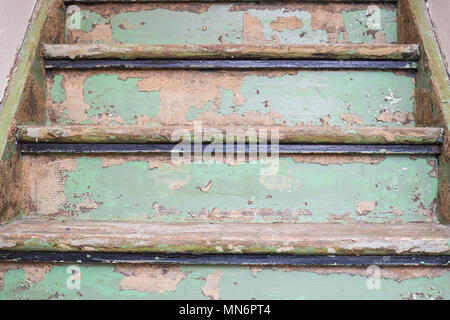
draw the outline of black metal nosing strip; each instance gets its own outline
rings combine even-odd
[[[173,144],[125,144],[113,143],[109,144],[95,143],[81,143],[77,144],[67,143],[20,143],[20,151],[23,153],[171,153],[216,152],[227,152],[253,154],[257,153],[261,155],[277,153],[282,154],[346,154],[350,153],[359,154],[431,154],[435,155],[440,154],[441,149],[439,145],[280,145],[276,147],[269,145],[265,146],[245,145],[234,145],[231,146],[221,145],[202,144],[198,150],[194,145],[187,144],[182,146]]]
[[[73,252],[55,252],[39,251],[35,252],[25,251],[0,251],[0,261],[33,262],[76,263],[137,263],[170,264],[215,265],[285,265],[308,266],[369,266],[373,265],[382,266],[446,266],[450,265],[450,256],[434,255],[427,256],[423,255],[363,255],[359,256],[343,255],[313,255],[303,256],[299,255],[267,254],[163,254],[122,252],[118,253],[110,252],[93,252],[89,253]]]
[[[55,60],[45,60],[45,67],[48,69],[97,69],[114,68],[137,69],[380,69],[384,70],[399,69],[417,69],[417,63],[410,61],[387,61],[365,60],[344,61],[328,60],[177,60],[155,59],[136,59],[132,60],[116,59],[84,59],[74,60],[59,59]]]

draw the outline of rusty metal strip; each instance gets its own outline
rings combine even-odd
[[[229,146],[216,144],[216,150],[222,147],[224,151],[236,153],[268,153],[277,152],[281,154],[383,154],[429,154],[436,155],[440,154],[441,150],[439,145],[325,145],[321,144],[311,145],[280,145],[276,147],[269,145],[265,146],[242,144],[234,144]],[[194,144],[185,144],[181,145],[169,144],[124,144],[118,143],[114,144],[92,143],[87,144],[81,143],[20,143],[20,151],[23,153],[158,153],[180,153],[193,152],[194,148]],[[210,145],[202,143],[196,150],[203,151]]]
[[[372,70],[413,70],[417,69],[417,63],[409,61],[377,61],[373,60],[363,61],[345,61],[323,60],[183,60],[149,59],[133,60],[107,59],[91,60],[81,59],[79,60],[46,60],[44,64],[46,69],[76,69],[80,70],[89,69],[203,69],[211,70],[220,69],[239,69],[243,70],[266,69],[323,69],[327,70],[331,69]]]
[[[47,252],[31,251],[0,251],[0,261],[25,262],[68,263],[104,263],[108,264],[127,263],[175,264],[178,265],[266,265],[279,266],[283,265],[300,266],[369,266],[373,265],[394,267],[407,266],[446,266],[450,265],[450,256],[421,255],[417,256],[412,255],[389,255],[385,256],[375,255],[362,255],[358,256],[350,255],[345,256],[323,255],[302,256],[279,254],[274,255],[269,254],[164,254],[121,252],[92,252],[88,253],[76,252],[59,252],[51,251]]]
[[[118,44],[63,44],[49,45],[43,44],[43,52],[45,59],[308,59],[343,60],[417,60],[419,56],[419,45],[376,44],[372,45],[365,44],[313,45],[279,45],[275,46],[257,45],[235,45],[231,44],[209,45],[188,44],[184,45]]]

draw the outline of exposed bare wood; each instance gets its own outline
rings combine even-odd
[[[339,127],[317,126],[305,126],[303,127],[268,127],[252,128],[266,130],[270,133],[279,132],[280,143],[338,143],[361,144],[381,144],[385,143],[408,144],[438,144],[443,137],[443,128],[413,128],[403,127],[399,128],[389,127]],[[176,130],[184,129],[188,131],[194,139],[194,127],[161,127],[135,126],[122,126],[118,127],[108,126],[74,126],[23,126],[18,128],[18,140],[24,142],[71,143],[144,143],[178,142],[170,139]],[[219,127],[218,131],[225,135],[227,129]],[[201,132],[206,133],[208,128],[204,127]],[[246,127],[238,127],[245,132]],[[179,139],[184,137],[175,137]]]
[[[56,45],[44,45],[43,50],[44,56],[48,59],[232,59],[255,58],[292,59],[306,59],[371,60],[417,60],[419,55],[419,49],[417,45],[403,45],[381,44],[370,45],[364,44],[308,45],[289,45],[269,46],[247,45],[233,45],[229,44],[219,45],[173,45],[95,44],[58,44]]]
[[[303,224],[299,225],[287,224],[237,224],[231,223],[211,224],[107,222],[91,221],[60,221],[28,220],[14,222],[0,227],[0,248],[10,250],[110,251],[147,252],[220,253],[261,253],[336,254],[450,254],[450,227],[429,223],[401,224]]]

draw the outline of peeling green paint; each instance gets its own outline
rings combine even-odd
[[[222,221],[280,222],[291,221],[296,223],[309,222],[326,222],[330,220],[344,221],[350,219],[357,221],[382,222],[395,220],[408,221],[423,221],[430,218],[427,214],[433,215],[434,201],[437,194],[437,179],[428,175],[432,168],[428,162],[437,160],[423,157],[412,160],[406,156],[390,156],[378,163],[364,163],[356,161],[351,163],[322,165],[317,163],[295,162],[289,157],[281,157],[276,175],[264,175],[261,170],[267,166],[263,160],[231,166],[223,163],[196,163],[175,165],[165,161],[150,170],[148,161],[128,161],[104,168],[101,157],[79,157],[76,170],[62,173],[65,177],[64,192],[67,202],[58,204],[61,212],[68,212],[72,219],[103,220],[172,221],[209,221],[213,217]]]
[[[246,100],[243,104],[237,108],[237,114],[244,114],[250,110],[259,111],[264,114],[270,111],[263,102],[268,101],[273,110],[280,114],[286,125],[292,126],[299,123],[310,124],[321,124],[320,118],[330,114],[329,124],[339,126],[346,124],[339,114],[355,114],[362,119],[360,125],[375,126],[397,126],[403,124],[382,122],[377,120],[377,116],[384,110],[392,114],[396,112],[412,113],[414,109],[414,99],[413,95],[414,84],[410,77],[389,72],[375,72],[366,71],[362,72],[342,71],[324,71],[322,72],[299,72],[295,75],[286,75],[274,78],[270,78],[258,76],[249,76],[245,78],[241,91]],[[407,126],[414,126],[413,120]]]
[[[359,44],[364,43],[371,44],[375,43],[375,33],[380,32],[385,38],[387,43],[397,43],[397,31],[396,12],[384,9],[379,9],[379,24],[372,27],[368,24],[367,10],[359,10],[346,12],[345,10],[342,13],[348,37],[350,43],[355,43]],[[378,24],[378,21],[374,22]]]
[[[170,125],[187,124],[195,120],[201,120],[211,125],[235,124],[236,119],[225,117],[239,115],[239,121],[253,124],[260,120],[254,116],[256,112],[272,123],[290,126],[305,124],[322,125],[323,119],[328,117],[328,124],[334,126],[358,125],[363,126],[415,126],[414,117],[415,103],[413,78],[408,74],[397,74],[393,72],[375,71],[300,71],[276,76],[269,76],[263,73],[234,72],[226,73],[217,80],[217,87],[212,87],[213,92],[217,91],[216,96],[199,106],[191,104],[204,88],[194,87],[190,90],[184,90],[189,84],[189,78],[184,82],[176,86],[152,84],[152,91],[145,91],[139,86],[141,81],[146,82],[157,76],[153,71],[142,77],[131,77],[124,79],[120,72],[95,74],[86,78],[83,89],[85,104],[90,107],[83,112],[92,119],[82,120],[89,124],[93,121],[121,124],[136,124],[137,120],[142,123]],[[71,123],[71,112],[79,118],[78,105],[76,111],[73,101],[67,101],[60,106],[51,107],[54,121],[59,124]],[[63,99],[56,92],[74,90],[69,87],[59,89],[60,80],[58,72],[52,91],[56,91],[55,95],[56,102]],[[192,72],[191,79],[210,79],[210,72]],[[229,85],[230,79],[242,81],[242,86],[232,90]],[[174,113],[160,112],[161,105],[172,108]],[[121,117],[120,121],[108,118],[96,119],[104,115]]]
[[[52,100],[57,103],[61,103],[65,101],[66,99],[66,93],[64,87],[62,86],[62,82],[64,77],[61,75],[56,75],[53,80],[53,83],[51,91]]]
[[[118,43],[141,44],[218,44],[222,43],[243,44],[245,36],[250,41],[278,44],[318,44],[329,43],[332,36],[333,42],[347,40],[344,35],[347,34],[349,43],[370,43],[378,42],[395,43],[397,39],[396,11],[393,7],[379,8],[381,16],[379,30],[384,39],[375,39],[374,30],[369,29],[365,10],[349,8],[341,12],[345,23],[339,35],[335,35],[336,30],[327,30],[313,24],[314,15],[327,14],[319,8],[314,11],[305,6],[298,5],[297,9],[291,8],[287,10],[277,5],[267,5],[245,9],[236,9],[233,4],[215,3],[205,10],[197,8],[200,12],[190,11],[187,7],[175,9],[140,7],[140,10],[127,11],[122,9],[119,13],[111,13],[103,16],[94,11],[86,10],[81,10],[81,30],[85,33],[91,33],[97,25],[107,26],[109,35],[103,39],[99,34],[93,37],[85,37],[81,34],[81,41],[96,43],[107,41]],[[273,28],[272,24],[279,19],[296,17],[301,22],[296,26]],[[252,26],[246,26],[250,30],[245,30],[245,16],[255,19]],[[73,14],[68,18],[73,20],[77,16]],[[80,33],[76,36],[80,42]],[[254,35],[257,30],[258,36]]]
[[[149,281],[149,285],[136,288],[128,284],[124,290],[123,285],[128,277],[134,276],[135,272],[122,273],[112,265],[78,264],[81,275],[80,288],[67,286],[73,279],[68,265],[52,265],[50,269],[42,278],[32,282],[27,277],[26,271],[18,265],[16,269],[6,271],[3,278],[3,287],[0,291],[0,300],[51,299],[168,299],[240,299],[244,300],[257,299],[288,299],[292,300],[323,299],[384,299],[388,300],[407,299],[450,299],[450,271],[431,278],[419,277],[399,281],[392,279],[380,278],[377,287],[369,285],[378,279],[370,280],[365,269],[358,269],[360,274],[351,275],[337,269],[329,274],[320,274],[320,267],[316,272],[311,269],[298,270],[261,268],[253,269],[246,266],[189,266],[171,267],[168,272],[174,272],[179,277],[175,280],[166,277],[166,281],[174,282],[170,287],[158,286],[157,277],[164,277],[161,270],[168,267],[161,266],[156,269],[148,269],[140,281]],[[209,283],[212,275],[215,280],[213,284]],[[137,266],[127,266],[130,271]],[[388,267],[381,270],[389,272]]]
[[[194,121],[197,117],[206,112],[212,111],[211,105],[211,101],[206,104],[206,108],[201,109],[194,106],[191,106],[188,110],[188,112],[186,118],[189,121]]]
[[[96,25],[98,25],[103,24],[108,22],[108,19],[106,19],[97,13],[92,11],[86,10],[82,10],[79,12],[80,18],[80,26],[82,31],[85,32],[89,32],[93,31]],[[71,25],[75,25],[78,21],[79,17],[74,14],[70,16],[71,21]]]
[[[105,114],[112,116],[116,116],[120,115],[123,119],[125,124],[136,124],[137,117],[146,115],[150,117],[155,117],[159,111],[159,104],[160,100],[158,91],[140,92],[138,88],[137,82],[143,79],[135,78],[130,78],[123,80],[116,75],[100,74],[87,79],[84,88],[84,101],[92,107],[87,112],[88,117],[98,117]],[[132,104],[133,108],[128,107]]]
[[[312,25],[312,15],[310,12],[298,10],[292,11],[286,11],[285,9],[271,10],[265,10],[251,9],[247,11],[250,15],[255,17],[262,23],[264,36],[268,40],[272,40],[275,44],[278,40],[280,44],[322,44],[328,42],[328,35],[326,30],[318,29],[314,29]],[[275,19],[281,17],[297,17],[302,23],[302,27],[291,30],[286,28],[281,31],[273,30],[270,25]]]
[[[196,44],[213,43],[220,44],[220,38],[229,43],[241,43],[242,37],[242,30],[243,12],[228,12],[232,5],[213,5],[207,12],[203,13],[184,12],[161,9],[157,9],[149,11],[131,12],[122,12],[112,17],[110,22],[112,33],[112,39],[114,42],[138,44],[146,43],[147,44],[176,44],[191,43]],[[206,30],[202,30],[204,26],[208,26]]]

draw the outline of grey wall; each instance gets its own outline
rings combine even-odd
[[[450,12],[450,0],[428,0],[429,9],[439,42],[440,44],[441,50],[447,62],[447,68],[450,72]]]
[[[3,99],[4,94],[11,69],[13,67],[16,55],[23,40],[25,32],[35,4],[35,0],[0,0],[0,104]]]

